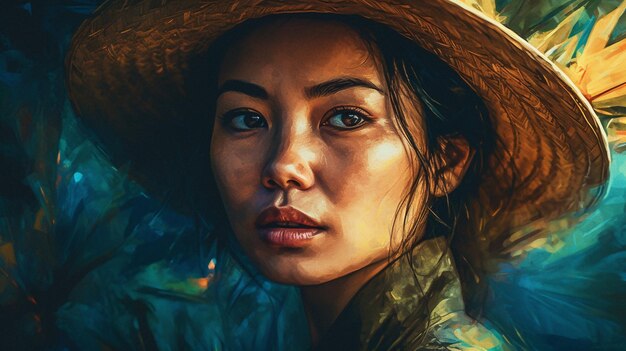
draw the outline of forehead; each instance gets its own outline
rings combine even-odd
[[[372,49],[352,27],[338,21],[294,18],[284,18],[268,21],[255,27],[230,44],[225,53],[219,76],[220,81],[227,79],[247,79],[254,78],[270,81],[278,77],[288,76],[292,80],[307,82],[323,81],[340,75],[347,76],[356,76],[379,82],[380,70]]]

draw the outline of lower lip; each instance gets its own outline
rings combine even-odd
[[[274,227],[269,228],[264,228],[260,229],[260,235],[262,239],[270,245],[289,248],[300,248],[309,244],[314,237],[322,233],[323,229],[319,228],[296,228]]]

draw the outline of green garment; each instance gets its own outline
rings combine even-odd
[[[442,237],[425,241],[413,250],[412,254],[405,254],[393,262],[368,282],[353,298],[335,321],[316,349],[321,350],[507,350],[502,338],[465,314],[459,278],[455,268],[451,253]]]

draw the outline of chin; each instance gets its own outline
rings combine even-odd
[[[301,286],[324,284],[339,277],[343,274],[336,272],[329,274],[329,267],[320,264],[319,259],[312,262],[298,262],[298,260],[288,259],[265,259],[263,265],[256,264],[262,274],[269,279],[277,283],[288,285]]]

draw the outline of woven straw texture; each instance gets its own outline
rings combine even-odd
[[[506,232],[535,220],[555,218],[567,212],[580,210],[590,205],[601,193],[601,186],[607,178],[609,159],[605,136],[598,120],[588,103],[564,75],[538,52],[507,29],[464,5],[446,0],[406,1],[357,0],[349,1],[200,1],[135,0],[108,2],[89,20],[84,23],[75,35],[67,60],[67,82],[71,98],[78,115],[93,129],[115,159],[130,161],[132,173],[151,189],[168,183],[174,187],[180,178],[168,174],[185,163],[180,153],[186,150],[162,146],[193,140],[199,135],[197,124],[190,122],[206,111],[193,106],[196,102],[189,78],[194,76],[195,64],[219,35],[245,20],[273,14],[310,12],[358,15],[387,25],[434,53],[458,72],[485,101],[504,146],[498,149],[491,162],[497,179],[486,179],[474,214],[494,224],[482,233],[489,245],[501,247],[507,238]]]

